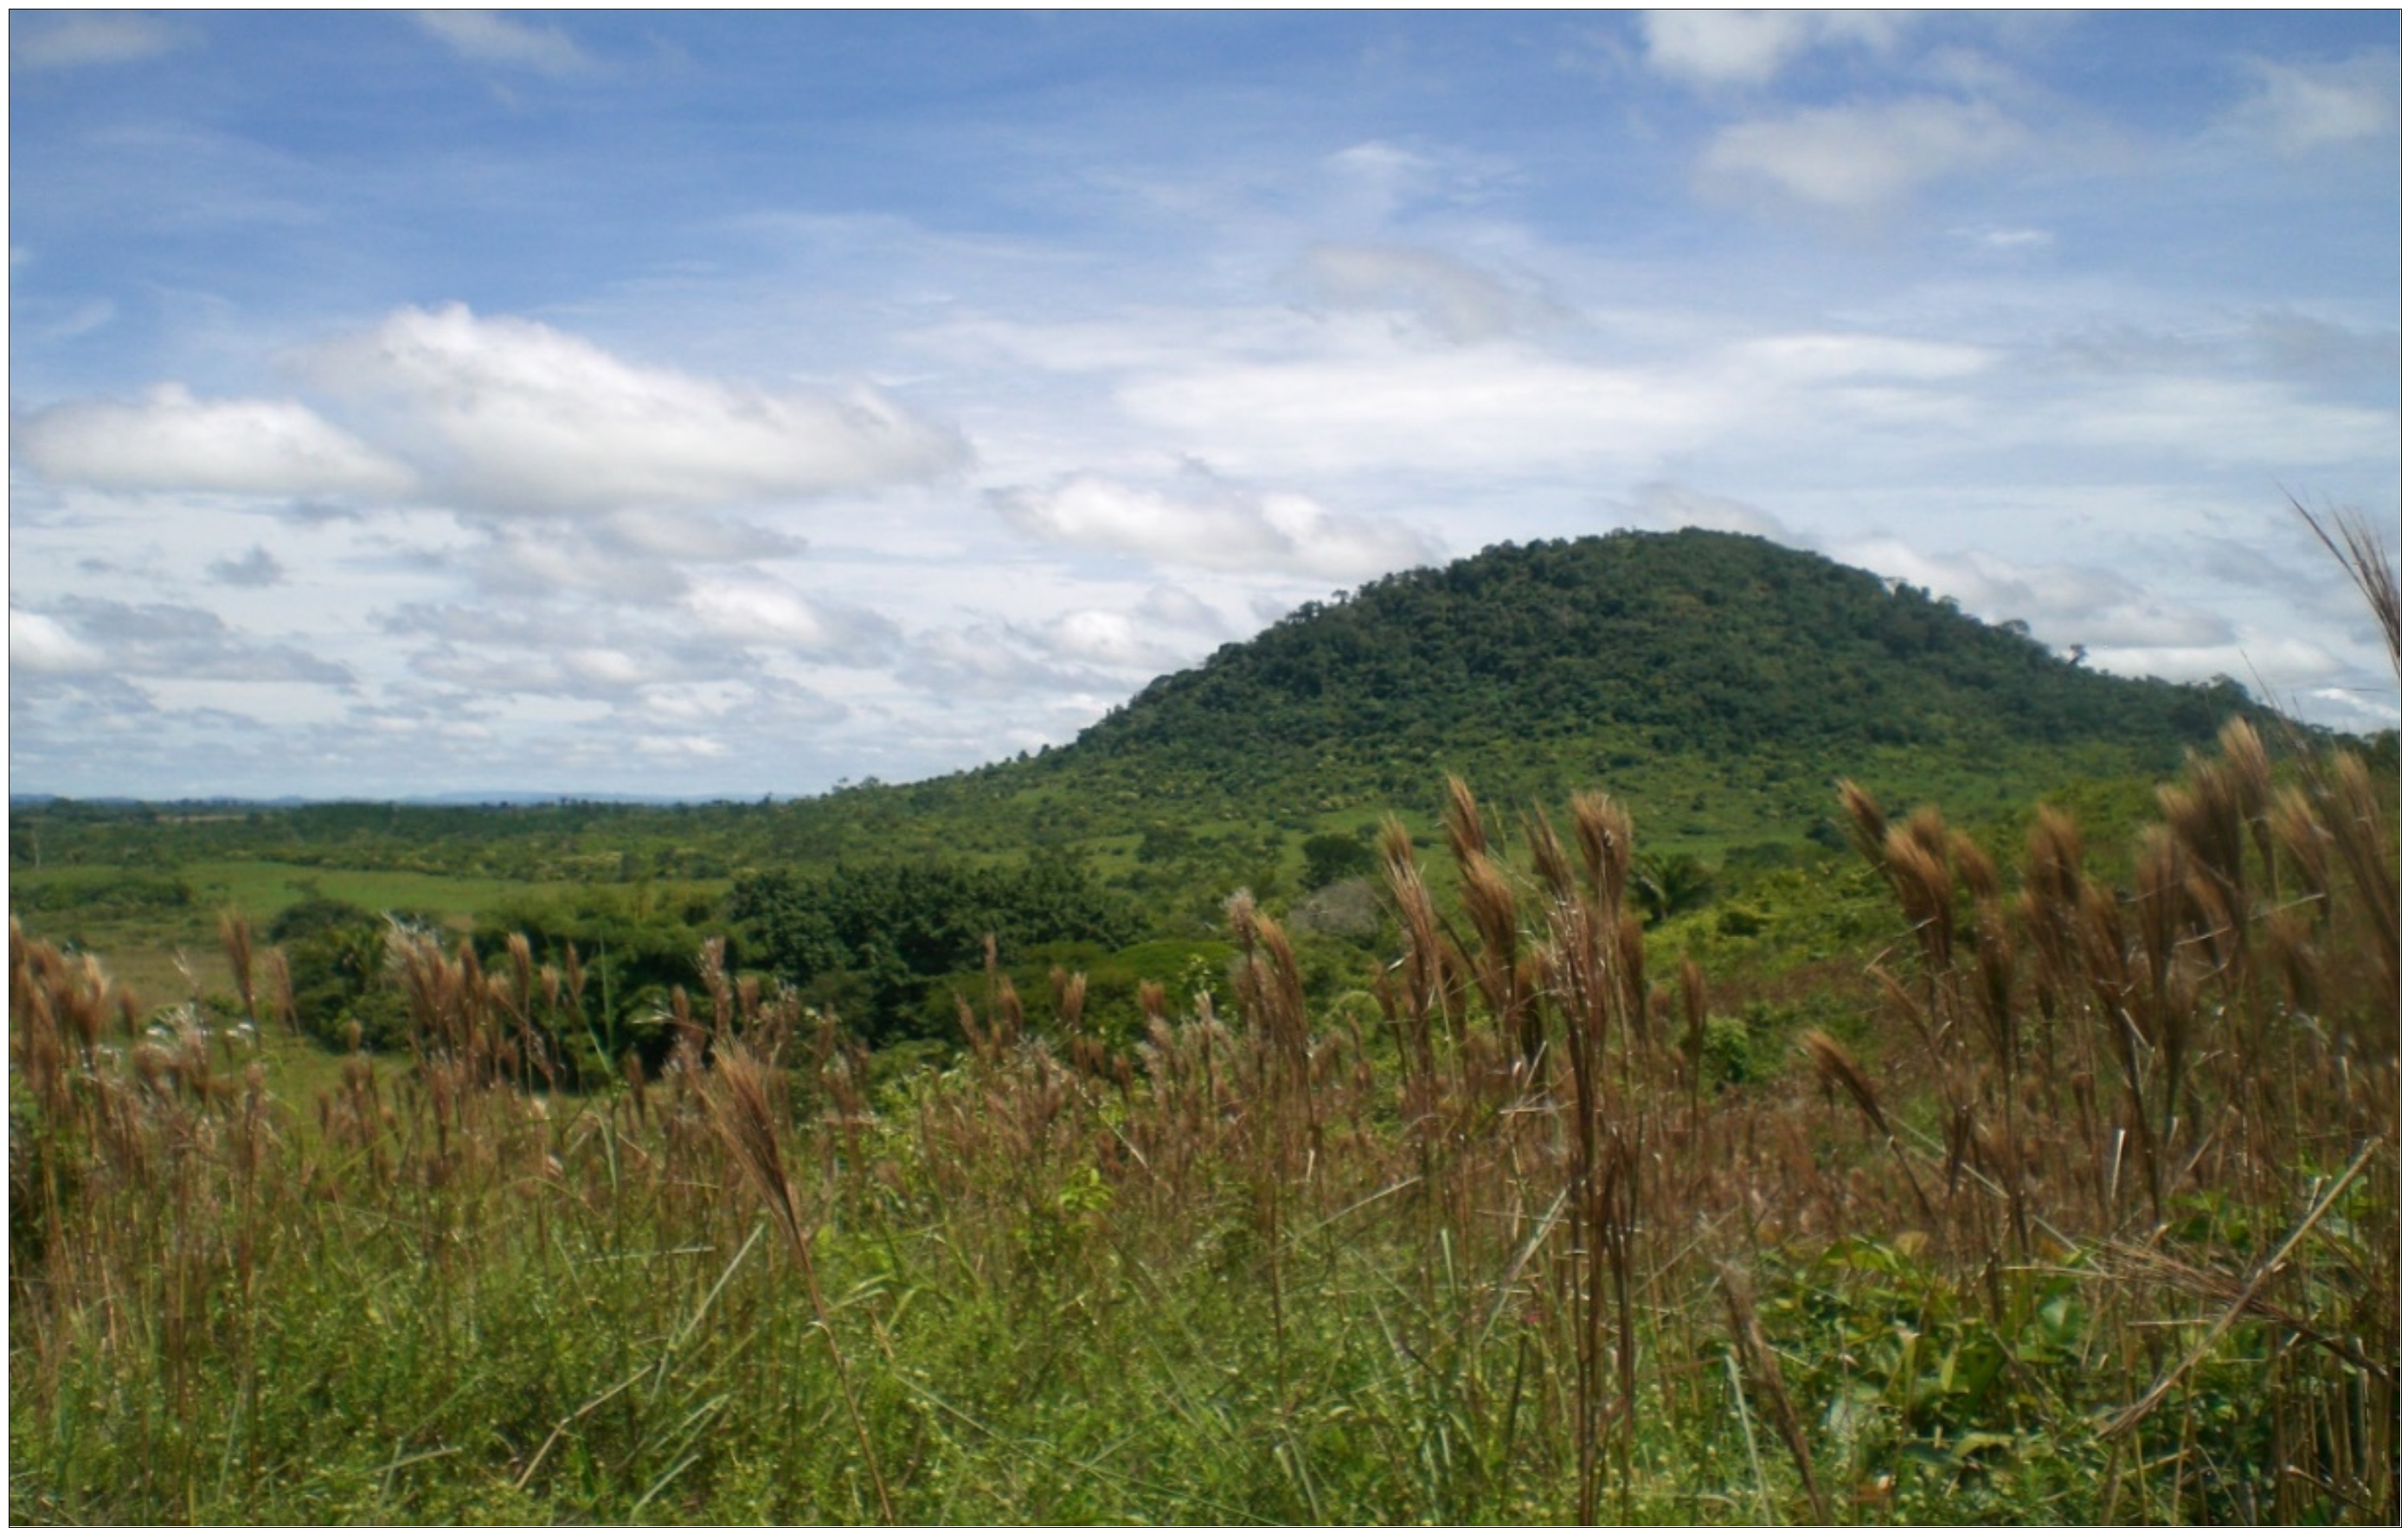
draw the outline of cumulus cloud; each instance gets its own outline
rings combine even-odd
[[[255,545],[240,558],[227,558],[212,562],[208,568],[209,579],[216,583],[238,587],[266,587],[280,583],[286,575],[283,566],[264,546]]]
[[[1643,13],[1639,22],[1648,65],[1660,74],[1695,87],[1759,86],[1769,83],[1795,56],[1820,43],[1844,42],[1879,49],[1886,49],[1906,23],[1906,18],[1877,12],[1818,13],[1803,11],[1661,10]]]
[[[2400,58],[2396,55],[2366,55],[2329,65],[2287,65],[2263,60],[2249,61],[2256,89],[2233,115],[2233,125],[2269,141],[2284,153],[2300,154],[2324,146],[2380,137],[2397,138],[2401,124]]]
[[[1424,537],[1396,523],[1334,514],[1303,495],[1254,490],[1193,465],[1169,491],[1133,485],[1091,473],[1071,475],[1044,489],[1011,488],[991,493],[990,501],[1007,523],[1027,536],[1048,543],[1100,548],[1211,568],[1361,578],[1430,561],[1437,552]]]
[[[640,616],[590,603],[540,601],[514,605],[504,611],[451,603],[408,603],[377,615],[378,627],[404,641],[433,640],[411,650],[411,666],[416,674],[460,688],[624,700],[664,690],[690,697],[715,688],[754,686],[761,680],[759,663],[744,647],[698,631],[676,609]]]
[[[567,35],[556,26],[535,26],[485,10],[430,10],[417,14],[418,24],[466,60],[480,65],[523,69],[562,79],[592,71],[594,62]]]
[[[184,41],[184,34],[152,18],[122,13],[86,12],[71,14],[39,27],[28,24],[23,35],[11,37],[11,63],[30,69],[58,69],[132,62],[167,52]]]
[[[880,614],[846,605],[813,599],[782,581],[761,576],[699,578],[685,595],[685,608],[705,632],[743,644],[770,647],[807,653],[818,658],[858,665],[873,664],[891,653],[898,637],[895,626]]]
[[[1517,290],[1481,268],[1432,251],[1411,247],[1328,243],[1309,250],[1299,268],[1300,284],[1314,302],[1330,308],[1401,311],[1446,340],[1464,342],[1490,338],[1565,318],[1566,310],[1541,296]]]
[[[9,609],[9,663],[15,670],[44,674],[79,674],[104,670],[108,659],[100,649],[79,638],[64,626],[47,615],[21,610],[12,606]]]
[[[410,471],[294,401],[259,399],[199,401],[181,386],[164,383],[135,403],[108,400],[73,401],[36,412],[18,423],[12,435],[22,461],[50,480],[112,491],[198,491],[294,497],[343,495],[406,496],[415,485]]]
[[[480,318],[462,305],[430,311],[405,308],[371,333],[325,343],[298,359],[313,381],[370,415],[378,437],[415,462],[447,493],[482,510],[540,514],[785,499],[933,478],[964,465],[968,449],[957,433],[918,419],[867,385],[842,394],[798,391],[782,394],[623,361],[583,338],[514,317]]]
[[[1709,182],[1739,187],[1768,187],[1801,203],[1849,212],[1873,211],[1895,203],[1928,182],[1998,160],[2020,146],[2027,136],[2022,127],[1992,105],[1935,96],[1916,96],[1878,104],[1807,108],[1785,117],[1741,122],[1720,130],[1704,155],[1700,170]]]
[[[534,523],[518,523],[487,529],[492,540],[490,551],[476,565],[480,581],[492,591],[509,594],[572,592],[632,601],[656,601],[675,598],[687,588],[686,577],[672,564],[646,552],[627,549],[608,538],[590,536],[580,529],[545,522]]]
[[[444,643],[412,653],[409,666],[418,675],[489,696],[506,695],[613,698],[631,694],[671,670],[649,655],[642,661],[624,650],[605,646],[575,647],[553,653],[524,650]]]
[[[1219,613],[1182,587],[1158,582],[1131,607],[1085,606],[1028,622],[992,620],[934,629],[913,636],[900,676],[907,681],[943,695],[966,697],[1050,695],[1052,707],[1082,724],[1144,681],[1194,665],[1229,636],[1231,630]]]

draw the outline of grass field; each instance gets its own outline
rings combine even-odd
[[[1041,1004],[994,976],[971,1000],[958,1060],[888,1073],[791,995],[705,961],[665,1071],[566,1093],[552,1071],[591,997],[523,949],[491,957],[396,933],[415,1042],[406,1056],[340,1055],[124,1006],[99,965],[11,932],[10,1514],[22,1522],[2398,1522],[2399,1314],[2398,810],[2348,758],[2275,762],[2241,728],[2158,797],[2159,819],[2103,875],[2064,815],[2039,816],[2004,862],[1929,812],[1893,822],[1859,795],[1846,815],[1890,914],[1850,961],[1856,1001],[1795,1038],[1752,1039],[1737,988],[1642,942],[1628,899],[1633,832],[1611,801],[1584,798],[1554,828],[1456,800],[1425,853],[1398,825],[1382,842],[1395,952],[1362,1008],[1308,1008],[1288,934],[1242,897],[1226,913],[1239,960],[1196,997],[1144,991],[1142,1038],[1123,1048],[1089,1028],[1076,982]]]

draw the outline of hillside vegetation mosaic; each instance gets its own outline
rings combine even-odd
[[[27,804],[10,814],[10,1517],[25,1523],[2399,1523],[2401,900],[2397,734],[2352,741],[2296,727],[2239,690],[2110,679],[1914,591],[1754,539],[1692,533],[1509,548],[1369,586],[1154,686],[1069,747],[922,785],[867,784],[794,805],[492,807]]]

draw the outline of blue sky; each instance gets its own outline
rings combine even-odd
[[[929,775],[1069,738],[1111,705],[1307,599],[1501,541],[1694,524],[1751,531],[1925,585],[2111,669],[2186,680],[2232,674],[2312,719],[2354,729],[2397,724],[2401,696],[2369,620],[2284,497],[2400,526],[2401,469],[2401,21],[2398,12],[2029,13],[122,13],[14,11],[10,18],[10,778],[17,792],[394,796],[480,789],[753,796]]]

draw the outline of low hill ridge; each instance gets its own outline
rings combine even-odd
[[[1199,667],[1159,679],[1045,762],[1054,775],[1151,779],[1151,791],[1181,797],[1254,794],[1338,774],[1418,799],[1428,796],[1431,761],[1522,779],[1555,764],[1595,777],[1668,758],[1776,758],[1845,767],[1889,748],[1960,753],[1996,749],[2105,746],[2141,767],[2172,767],[2183,744],[2206,742],[2226,717],[2254,709],[2236,682],[2182,685],[2100,674],[2053,654],[2016,625],[1988,625],[1922,590],[1758,538],[1694,529],[1496,546],[1461,562],[1388,576],[1330,604],[1308,604],[1253,639],[1226,646]]]
[[[2035,797],[2079,780],[2165,773],[2236,712],[2269,717],[2231,681],[2183,685],[2096,673],[2054,654],[2014,625],[1986,624],[1919,589],[1753,537],[1687,529],[1497,546],[1448,566],[1391,574],[1331,602],[1311,604],[1196,667],[1158,679],[1065,746],[917,783],[860,785],[805,799],[685,806],[555,802],[497,810],[313,804],[165,828],[148,807],[12,806],[12,856],[113,861],[168,837],[190,856],[268,856],[298,839],[361,866],[532,877],[719,877],[738,869],[940,854],[1014,856],[1035,846],[1085,847],[1143,857],[1140,841],[1205,831],[1258,868],[1292,860],[1304,836],[1363,829],[1378,812],[1434,813],[1449,772],[1464,776],[1489,803],[1562,802],[1570,792],[1604,787],[1629,802],[1650,844],[1703,850],[1829,833],[1832,779],[1853,776],[1886,798],[1938,800],[1956,813],[2022,812]]]

